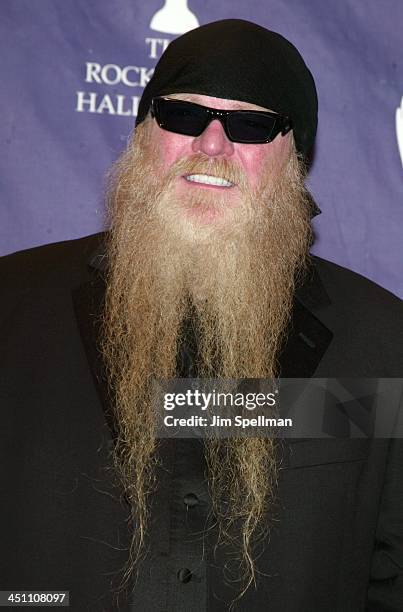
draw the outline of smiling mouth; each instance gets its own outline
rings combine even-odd
[[[221,177],[220,177],[203,174],[193,174],[184,176],[185,179],[190,182],[207,185],[220,187],[224,187],[226,188],[231,187],[235,184]]]

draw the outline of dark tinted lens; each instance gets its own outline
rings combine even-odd
[[[206,125],[208,114],[201,108],[191,103],[173,100],[164,100],[162,99],[157,101],[156,109],[157,111],[157,120],[162,128],[181,134],[196,136],[202,133]]]
[[[227,124],[229,133],[232,138],[239,142],[263,142],[268,141],[271,137],[276,121],[275,117],[273,117],[250,111],[252,112],[236,112],[228,116]]]

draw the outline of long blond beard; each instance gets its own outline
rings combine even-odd
[[[128,580],[144,549],[148,517],[148,497],[155,491],[156,435],[156,416],[152,410],[151,383],[153,379],[175,377],[178,350],[183,340],[184,321],[191,313],[197,330],[199,376],[218,378],[271,378],[278,373],[278,357],[290,319],[296,280],[305,270],[311,236],[310,221],[310,197],[303,185],[303,172],[296,155],[292,154],[276,180],[272,178],[271,167],[267,168],[267,179],[255,192],[250,189],[242,170],[226,160],[213,160],[199,154],[175,164],[165,176],[158,164],[158,152],[148,144],[149,121],[145,121],[112,171],[109,210],[111,229],[108,246],[109,273],[103,327],[103,350],[112,392],[118,429],[114,460],[132,509],[133,537],[124,579]],[[256,577],[253,544],[266,533],[267,515],[276,488],[277,470],[275,441],[268,438],[232,438],[224,440],[205,440],[205,451],[208,483],[219,532],[218,542],[237,549],[239,558],[240,595],[244,593]],[[207,173],[225,177],[240,186],[242,197],[238,205],[227,211],[225,196],[218,198],[213,191],[178,201],[175,194],[175,178],[182,174]],[[225,210],[217,222],[204,226],[185,214],[196,206],[204,211]]]

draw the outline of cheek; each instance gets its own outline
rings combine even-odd
[[[192,139],[163,130],[157,126],[154,126],[152,136],[158,144],[157,149],[163,168],[168,169],[179,159],[188,154],[190,145],[187,141]]]
[[[249,182],[250,187],[254,189],[258,186],[262,179],[263,174],[267,172],[268,162],[268,156],[262,152],[258,151],[253,151],[248,155],[244,156],[241,160],[241,164],[243,168]]]
[[[279,136],[271,143],[260,145],[248,145],[248,149],[243,151],[243,165],[252,187],[256,187],[261,181],[264,175],[269,174],[274,178],[281,174],[284,165],[288,158],[289,152],[289,141],[287,137]]]

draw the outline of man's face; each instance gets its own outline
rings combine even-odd
[[[200,155],[210,162],[211,170],[206,169],[203,174],[191,175],[186,172],[175,177],[174,188],[179,200],[185,201],[189,198],[195,203],[200,196],[201,201],[207,198],[214,202],[217,196],[224,206],[210,208],[193,206],[188,212],[199,221],[203,223],[212,223],[220,216],[225,215],[225,209],[236,207],[242,195],[240,185],[235,183],[229,185],[212,185],[207,176],[228,179],[228,176],[219,176],[225,171],[219,169],[229,165],[239,171],[247,188],[253,193],[257,193],[263,185],[274,185],[290,155],[291,143],[290,133],[283,137],[279,134],[271,143],[259,144],[246,144],[233,142],[228,139],[220,122],[216,119],[211,122],[199,137],[187,136],[167,131],[159,127],[156,121],[152,122],[150,133],[150,142],[158,153],[160,166],[163,172],[168,172],[175,163]],[[169,97],[188,101],[222,110],[257,110],[264,111],[271,110],[249,103],[212,97],[203,94],[174,94]]]

